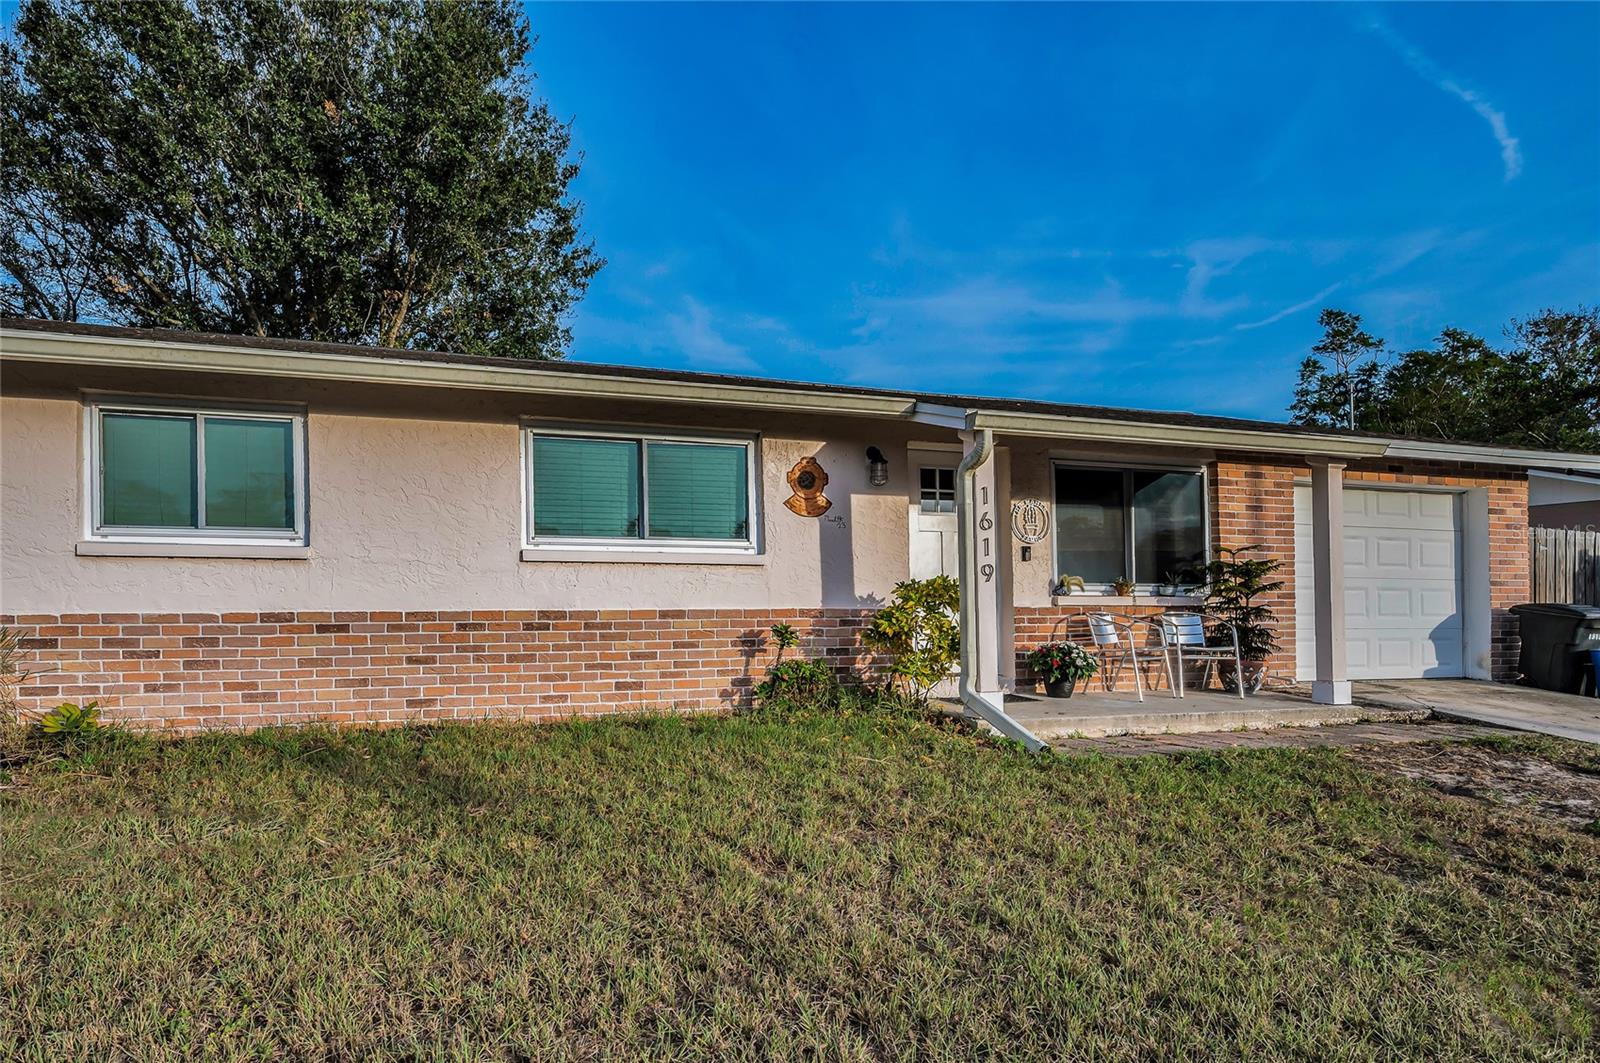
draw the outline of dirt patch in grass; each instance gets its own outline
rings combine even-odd
[[[1352,748],[1345,754],[1370,769],[1424,782],[1446,794],[1479,800],[1501,808],[1514,809],[1563,826],[1600,834],[1600,757],[1576,743],[1529,738],[1455,743],[1427,743]]]

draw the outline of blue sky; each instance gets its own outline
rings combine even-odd
[[[1281,418],[1323,305],[1356,311],[1395,348],[1422,345],[1447,324],[1497,337],[1509,317],[1600,299],[1600,5],[644,6],[532,5],[538,89],[574,127],[587,229],[608,262],[573,321],[573,358],[851,383]]]

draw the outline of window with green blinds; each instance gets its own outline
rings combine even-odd
[[[646,444],[648,483],[648,532],[651,537],[689,539],[742,541],[748,538],[748,487],[745,446],[651,442]]]
[[[189,416],[161,416],[127,413],[106,413],[101,425],[102,524],[121,527],[180,528],[197,527],[197,450],[195,417]]]
[[[205,514],[207,527],[288,529],[294,527],[292,426],[289,422],[235,418],[207,418],[205,422]]]
[[[750,448],[748,444],[648,438],[592,438],[534,434],[529,449],[533,538],[538,539],[589,539],[747,543],[751,539]]]
[[[638,536],[641,527],[639,449],[635,441],[542,436],[532,440],[534,534],[539,537],[620,538]]]
[[[188,530],[199,536],[294,538],[299,526],[296,447],[298,418],[286,416],[242,416],[213,412],[119,407],[97,410],[98,436],[95,458],[99,494],[96,532],[107,536],[172,535]]]

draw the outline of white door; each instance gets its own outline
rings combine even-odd
[[[1349,678],[1374,679],[1462,676],[1464,663],[1459,495],[1448,493],[1347,487],[1344,491],[1345,610]],[[1296,592],[1297,674],[1303,681],[1315,677],[1315,650],[1311,509],[1310,486],[1296,487]]]
[[[924,579],[943,574],[957,578],[957,530],[955,508],[955,467],[924,465],[918,469],[919,495],[910,502],[910,578]]]

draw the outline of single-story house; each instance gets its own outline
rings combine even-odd
[[[1352,678],[1451,676],[1512,679],[1518,650],[1510,607],[1528,596],[1528,470],[1600,471],[1600,458],[1338,432],[1242,419],[802,383],[580,363],[484,359],[428,352],[14,319],[0,322],[0,622],[21,630],[28,652],[58,669],[23,692],[37,705],[98,699],[110,718],[173,729],[483,716],[550,717],[660,707],[706,710],[738,705],[773,658],[764,634],[778,621],[800,628],[804,649],[853,668],[861,661],[860,628],[905,578],[958,575],[963,593],[962,700],[1006,731],[1006,695],[1033,685],[1018,661],[1034,644],[1080,634],[1072,625],[1092,608],[1143,614],[1191,602],[1155,590],[1221,548],[1258,543],[1285,563],[1275,677],[1309,681],[1319,702],[1348,702]],[[1061,573],[1082,577],[1084,592],[1052,595]],[[1129,598],[1112,592],[1123,576],[1137,584]]]

